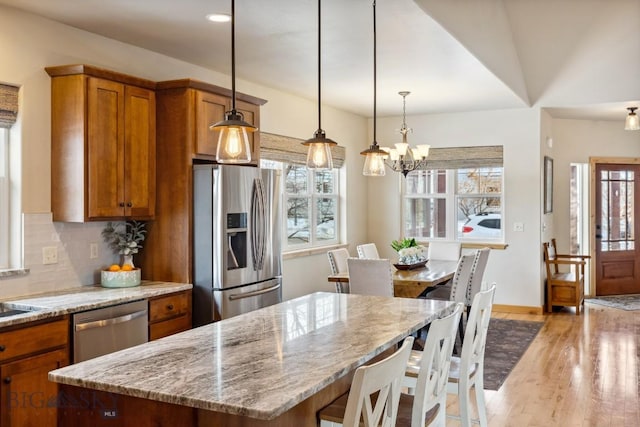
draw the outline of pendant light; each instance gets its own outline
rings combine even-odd
[[[635,107],[629,107],[626,109],[630,112],[629,113],[626,118],[625,125],[625,130],[640,130],[640,123],[638,115],[634,111],[639,108]]]
[[[306,167],[310,169],[332,169],[333,165],[330,147],[338,144],[336,142],[326,137],[325,131],[321,127],[321,0],[318,0],[318,128],[312,138],[305,141],[302,144],[308,147]]]
[[[232,106],[231,110],[225,113],[225,120],[215,123],[209,128],[220,132],[217,146],[216,157],[217,162],[222,163],[249,163],[251,160],[251,152],[249,138],[247,132],[253,132],[258,131],[256,127],[244,121],[243,115],[236,110],[235,68],[235,0],[231,0],[231,33],[232,97]]]
[[[385,176],[385,165],[384,161],[387,155],[388,154],[379,147],[376,138],[376,58],[376,4],[375,0],[373,2],[373,28],[374,44],[373,57],[374,61],[373,76],[374,87],[373,96],[373,144],[368,149],[361,152],[360,154],[365,156],[365,160],[363,170],[363,175],[368,176]]]

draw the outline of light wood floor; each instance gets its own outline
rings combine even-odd
[[[545,325],[499,390],[485,392],[490,427],[515,426],[594,426],[599,427],[640,426],[640,311],[628,311],[610,308],[586,302],[584,313],[578,316],[569,307],[545,316],[497,314],[493,317],[545,321]],[[457,398],[449,394],[447,412],[457,414]],[[448,418],[447,426],[458,426],[459,422]]]

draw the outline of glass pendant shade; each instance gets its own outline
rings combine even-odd
[[[634,111],[638,108],[636,107],[631,107],[626,109],[630,111],[626,118],[625,125],[625,130],[640,130],[640,123],[639,116]]]
[[[329,144],[322,142],[316,143],[310,143],[308,144],[307,160],[306,164],[307,168],[314,169],[333,169],[332,157]]]
[[[385,176],[385,170],[384,155],[377,153],[369,153],[365,155],[363,171],[363,176]]]
[[[248,132],[255,132],[257,128],[243,121],[241,115],[232,111],[227,114],[226,120],[214,124],[209,128],[220,132],[219,135],[216,153],[216,160],[220,163],[236,163],[234,164],[249,163],[251,160],[251,149]]]

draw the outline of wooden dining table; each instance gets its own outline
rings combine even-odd
[[[392,266],[393,274],[394,296],[398,297],[415,298],[427,289],[443,283],[453,278],[458,261],[429,260],[425,267],[409,270],[399,270]],[[328,281],[336,284],[337,289],[343,293],[347,292],[349,279],[348,273],[341,273],[328,276]]]

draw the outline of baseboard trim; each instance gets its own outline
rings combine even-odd
[[[492,308],[493,312],[505,313],[520,314],[527,314],[542,315],[544,314],[544,310],[542,306],[537,307],[533,306],[522,306],[512,305],[494,304]]]

